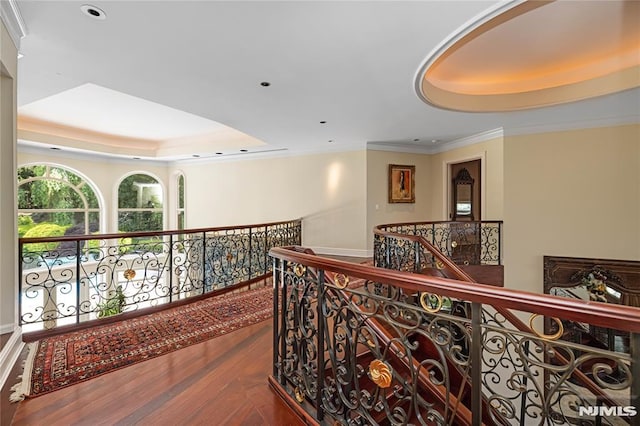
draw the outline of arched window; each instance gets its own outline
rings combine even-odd
[[[161,185],[155,177],[145,174],[139,173],[128,176],[122,180],[118,187],[118,230],[122,232],[151,231],[159,231],[163,229],[163,190]]]
[[[177,178],[177,196],[178,200],[177,207],[177,229],[181,230],[185,229],[185,179],[183,174],[179,174]]]
[[[47,165],[32,165],[20,167],[17,172],[18,178],[18,232],[20,237],[36,237],[91,234],[100,231],[100,205],[96,191],[89,182],[71,170],[59,166]]]

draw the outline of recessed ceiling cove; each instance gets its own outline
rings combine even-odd
[[[475,112],[508,111],[555,105],[615,93],[640,86],[640,2],[631,0],[609,1],[513,1],[502,5],[456,32],[431,53],[417,73],[415,85],[419,97],[427,103],[445,109]]]

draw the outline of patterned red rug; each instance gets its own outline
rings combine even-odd
[[[215,297],[121,322],[43,339],[31,344],[21,383],[14,386],[11,401],[18,401],[27,397],[34,397],[93,378],[112,371],[168,353],[265,320],[271,317],[273,312],[273,289],[269,286],[252,290]]]

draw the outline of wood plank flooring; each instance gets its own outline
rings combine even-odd
[[[303,425],[302,421],[281,401],[269,387],[267,377],[272,371],[272,319],[225,335],[155,358],[46,395],[12,404],[11,411],[16,410],[11,425],[44,425],[48,426],[67,425],[276,425]],[[339,256],[328,256],[336,259],[359,263],[371,259]],[[0,418],[3,426],[9,417],[6,408]]]
[[[303,424],[269,388],[266,377],[271,373],[272,355],[272,319],[226,335],[155,358],[46,395],[19,402],[12,425],[130,425],[299,425]]]

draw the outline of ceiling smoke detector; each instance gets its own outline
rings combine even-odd
[[[94,19],[102,20],[106,20],[106,15],[104,11],[97,7],[92,5],[91,5],[86,4],[81,6],[81,11],[86,15]]]

